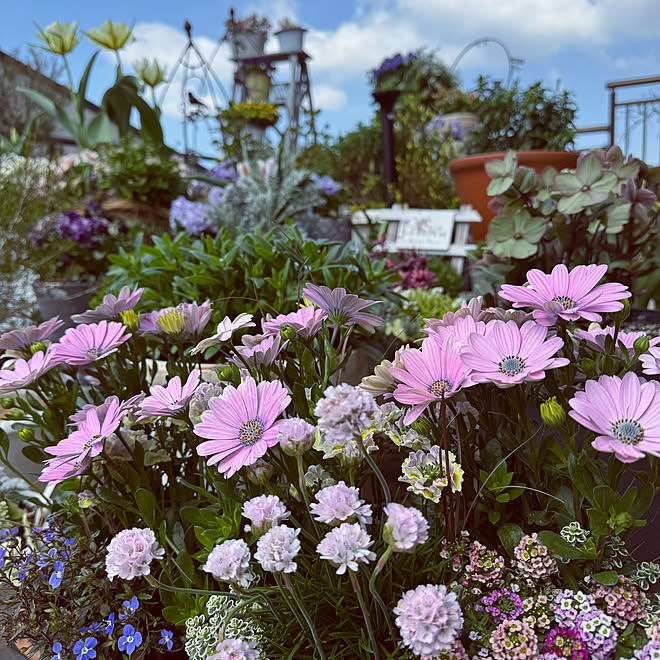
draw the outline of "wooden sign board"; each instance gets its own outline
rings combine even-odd
[[[449,250],[452,239],[456,210],[407,210],[399,220],[393,243],[396,250],[429,250],[443,252]]]

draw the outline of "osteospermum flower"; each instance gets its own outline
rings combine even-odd
[[[74,328],[69,328],[58,344],[54,345],[58,359],[72,365],[85,365],[104,358],[117,351],[120,345],[128,340],[131,336],[122,323],[104,320],[97,323],[80,325]]]
[[[279,525],[283,521],[289,518],[290,514],[285,505],[276,495],[262,495],[253,498],[247,501],[243,505],[243,516],[249,519],[252,524],[244,528],[246,532],[251,532],[257,536],[260,537],[273,527]]]
[[[329,561],[333,566],[337,568],[336,573],[342,576],[348,569],[356,573],[359,569],[359,563],[367,563],[376,559],[376,554],[368,549],[374,542],[359,523],[349,523],[345,522],[328,533],[317,546],[317,553],[324,559]]]
[[[212,336],[199,342],[190,352],[191,356],[203,351],[212,346],[217,345],[230,339],[236,330],[249,327],[255,327],[255,323],[252,322],[253,314],[241,313],[232,321],[227,315],[218,325],[215,334]]]
[[[393,610],[396,617],[395,622],[398,627],[405,647],[410,648],[415,655],[435,657],[452,649],[463,626],[463,617],[455,592],[447,592],[446,586],[426,584],[405,592]]]
[[[267,319],[262,322],[263,331],[266,333],[279,333],[281,329],[288,326],[292,328],[296,334],[305,339],[315,336],[321,328],[323,320],[327,319],[327,314],[321,309],[317,309],[312,306],[307,306],[288,314],[281,314],[273,319]]]
[[[183,323],[183,335],[187,337],[201,334],[211,318],[212,312],[211,302],[207,300],[199,306],[196,302],[188,303],[182,303],[177,306],[177,310],[181,316]]]
[[[36,352],[28,361],[20,358],[15,361],[13,369],[0,369],[0,396],[5,395],[25,387],[35,381],[52,368],[61,362],[53,347],[49,346],[45,352],[41,351]]]
[[[218,469],[228,478],[243,466],[252,464],[270,448],[278,442],[278,430],[280,422],[275,421],[288,405],[291,399],[283,385],[278,381],[256,383],[250,376],[236,388],[228,385],[221,395],[209,401],[209,410],[202,413],[202,421],[194,426],[195,434],[210,441],[200,443],[196,450],[200,456],[210,456],[209,464],[217,464]]]
[[[269,365],[273,363],[277,357],[280,351],[281,339],[280,335],[260,335],[258,336],[247,336],[243,338],[244,345],[236,347],[236,351],[240,354],[240,358],[232,358],[229,360],[242,368],[246,365],[250,368],[254,368],[262,365]]]
[[[576,330],[574,334],[580,339],[588,342],[597,348],[601,351],[605,351],[606,341],[608,336],[614,339],[615,331],[615,327],[609,326],[603,328],[595,325],[587,330]],[[619,345],[620,343],[625,347],[630,355],[634,355],[634,343],[638,339],[647,335],[643,332],[627,332],[619,331],[616,337],[616,342],[615,346],[617,355],[623,355]],[[649,340],[649,346],[653,347],[660,343],[660,336]]]
[[[584,392],[576,392],[575,397],[568,402],[572,409],[568,414],[578,422],[598,434],[591,446],[600,451],[613,452],[621,462],[633,462],[647,454],[660,456],[660,385],[655,382],[647,382],[629,371],[622,379],[616,376],[602,376],[596,381],[591,380],[586,382]]]
[[[328,325],[338,327],[347,327],[351,325],[359,325],[370,333],[374,333],[374,326],[382,325],[384,321],[380,316],[360,311],[380,301],[361,300],[356,294],[347,294],[344,288],[329,289],[328,287],[309,284],[303,289],[303,296],[309,300],[326,313],[328,317]]]
[[[420,511],[412,507],[406,507],[397,503],[390,503],[384,507],[384,512],[387,517],[383,529],[383,539],[397,552],[411,552],[418,546],[426,542],[428,538],[428,523]]]
[[[136,577],[150,574],[150,563],[155,559],[162,559],[164,555],[164,550],[158,543],[152,530],[148,529],[133,528],[120,531],[110,542],[107,548],[106,562],[106,572],[110,582],[116,576],[126,580],[130,580]]]
[[[347,486],[343,480],[337,484],[327,487],[316,493],[317,503],[310,504],[310,513],[319,521],[334,526],[347,522],[358,522],[363,525],[372,523],[371,505],[365,503],[359,496],[358,488]]]
[[[545,378],[545,370],[564,366],[570,362],[567,358],[551,358],[563,345],[563,340],[557,336],[546,340],[548,328],[533,321],[527,321],[521,328],[513,321],[495,321],[488,322],[485,337],[475,333],[469,337],[469,345],[461,354],[461,358],[466,365],[472,369],[471,380],[475,382],[491,382],[499,387],[506,388],[527,381],[537,381]]]
[[[151,417],[172,417],[184,409],[188,404],[199,382],[199,371],[194,370],[189,375],[186,381],[182,386],[180,376],[173,377],[166,386],[154,385],[150,388],[151,395],[144,398],[139,407],[140,414],[138,421]]]
[[[297,571],[297,564],[294,560],[301,548],[299,538],[300,528],[294,529],[281,525],[272,528],[258,539],[255,557],[265,572],[290,573]]]
[[[644,374],[649,376],[660,375],[660,346],[655,346],[657,347],[650,348],[648,352],[640,356],[640,361],[642,364],[642,369]]]
[[[112,294],[108,294],[104,296],[102,303],[92,310],[88,310],[80,314],[73,315],[71,319],[75,324],[86,323],[91,323],[105,320],[109,320],[119,316],[121,312],[133,309],[139,301],[144,290],[136,285],[132,292],[129,286],[124,286],[120,291],[118,297]]]
[[[576,321],[580,318],[598,322],[602,320],[600,312],[614,312],[623,309],[621,299],[628,298],[632,295],[622,283],[607,283],[596,287],[598,281],[607,273],[607,265],[579,265],[569,272],[564,264],[557,264],[549,275],[535,268],[526,273],[530,287],[505,284],[499,293],[500,297],[513,302],[515,308],[532,307],[534,317],[538,323],[548,326],[553,325],[557,317],[570,321]]]
[[[482,321],[476,321],[471,315],[457,317],[451,325],[434,325],[423,328],[422,331],[429,335],[438,338],[442,344],[447,336],[451,336],[460,347],[465,346],[468,342],[469,338],[472,333],[476,333],[482,335],[486,334],[486,323]]]
[[[64,324],[57,316],[38,325],[31,325],[23,329],[11,330],[0,335],[0,350],[20,350],[28,347],[37,342],[44,342],[57,330]]]
[[[218,579],[228,583],[235,584],[242,588],[248,588],[257,576],[250,570],[251,553],[247,544],[243,539],[230,539],[214,547],[207,559],[206,563],[202,566],[202,570],[210,573]]]
[[[389,372],[401,382],[394,392],[394,398],[399,402],[413,406],[404,417],[404,424],[412,424],[424,411],[432,403],[439,401],[444,397],[450,397],[463,387],[471,384],[469,378],[470,370],[461,359],[459,344],[449,335],[443,341],[434,335],[422,340],[421,349],[408,349],[401,352],[400,359],[403,364],[402,368],[392,367]]]

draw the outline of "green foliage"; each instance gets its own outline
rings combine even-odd
[[[185,184],[179,174],[178,165],[162,147],[153,143],[139,141],[130,135],[121,140],[121,147],[106,145],[100,151],[101,161],[106,165],[97,184],[100,189],[109,189],[126,199],[132,199],[148,203],[157,207],[169,207],[171,201],[185,191]]]
[[[469,153],[480,153],[509,150],[551,149],[562,150],[571,145],[575,134],[574,120],[576,111],[576,106],[571,93],[567,91],[552,91],[544,87],[541,82],[536,82],[526,89],[522,89],[518,80],[508,89],[497,84],[484,77],[480,77],[475,91],[480,125],[468,135],[466,147]]]
[[[383,300],[397,297],[386,288],[397,278],[384,269],[384,261],[371,262],[366,253],[336,243],[304,240],[293,224],[268,231],[240,232],[234,237],[226,228],[216,235],[194,240],[183,232],[173,236],[154,237],[154,246],[143,245],[138,242],[134,251],[121,250],[118,255],[109,257],[112,262],[105,284],[105,291],[118,292],[122,286],[138,284],[146,289],[142,298],[143,304],[154,310],[177,304],[182,301],[202,301],[209,299],[213,304],[213,319],[216,324],[227,315],[233,318],[241,312],[286,313],[295,311],[302,284],[311,281],[333,288],[342,287],[364,298]]]

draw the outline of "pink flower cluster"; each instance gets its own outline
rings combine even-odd
[[[107,548],[106,565],[106,572],[111,582],[116,575],[122,579],[129,580],[139,576],[148,575],[150,571],[150,564],[155,559],[163,559],[164,551],[157,542],[153,532],[149,529],[132,528],[120,531],[111,541]]]

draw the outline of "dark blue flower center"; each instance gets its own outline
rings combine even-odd
[[[450,381],[442,379],[434,382],[429,388],[429,392],[438,398],[443,398],[441,397],[451,391],[452,387],[452,383]]]
[[[256,419],[246,422],[241,428],[239,434],[239,442],[245,447],[250,447],[258,442],[263,434],[264,430],[264,425],[260,420]]]
[[[95,347],[90,347],[92,348],[87,349],[85,353],[88,357],[94,360],[98,359],[100,357],[101,353],[100,349],[99,349]]]
[[[515,356],[508,356],[500,361],[498,371],[507,376],[513,376],[522,372],[526,368],[526,363],[524,359],[517,355]]]
[[[557,296],[552,299],[553,302],[559,302],[563,307],[566,310],[575,308],[577,305],[575,301],[571,298],[567,296]]]
[[[612,424],[612,431],[617,440],[626,445],[637,445],[644,439],[644,429],[637,421],[627,418],[623,418]]]

